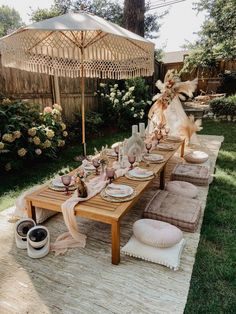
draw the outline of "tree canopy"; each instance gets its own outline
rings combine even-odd
[[[188,69],[196,67],[200,65],[203,67],[214,67],[219,60],[225,60],[236,59],[236,20],[235,16],[236,8],[236,0],[201,0],[195,3],[195,8],[198,12],[205,11],[206,13],[206,17],[201,30],[198,34],[200,38],[193,44],[188,44],[187,47],[191,50],[189,57],[186,59],[184,68]]]
[[[19,14],[16,10],[5,5],[1,5],[3,6],[0,6],[0,37],[7,35],[7,34],[23,25],[21,18]]]
[[[54,0],[54,4],[52,5],[50,9],[38,9],[32,12],[31,16],[31,20],[35,22],[70,12],[74,12],[79,11],[83,8],[85,10],[91,13],[95,14],[119,25],[123,27],[123,5],[115,0]],[[163,15],[159,16],[157,14],[145,13],[145,19],[144,23],[145,33],[145,37],[152,38],[157,38],[156,32],[157,33],[160,27],[159,20]],[[148,8],[149,3],[146,7]]]

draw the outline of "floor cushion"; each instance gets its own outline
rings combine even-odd
[[[170,192],[162,190],[158,190],[151,199],[145,208],[143,216],[146,218],[152,219],[159,220],[170,223],[178,227],[182,230],[189,232],[194,232],[197,228],[201,212],[201,208],[199,200],[188,198],[170,193]]]
[[[204,166],[200,165],[180,164],[177,164],[174,169],[171,175],[171,180],[173,181],[177,180],[178,181],[184,181],[189,182],[193,184],[200,185],[208,185],[209,183],[210,176],[209,167]]]
[[[190,198],[194,198],[197,197],[198,193],[198,188],[194,185],[188,182],[183,181],[179,181],[175,180],[176,181],[169,181],[166,185],[165,189],[170,192],[174,194]]]
[[[165,248],[170,247],[178,243],[183,238],[183,234],[181,230],[175,226],[165,222],[151,219],[140,219],[134,223],[133,228],[133,232],[136,239],[143,243],[154,247],[158,247]]]
[[[120,250],[125,254],[130,256],[135,257],[148,261],[166,266],[174,270],[178,270],[179,268],[181,255],[186,241],[183,239],[175,245],[169,248],[159,248],[147,245],[141,242],[133,235],[125,246]]]
[[[190,153],[185,155],[184,158],[187,162],[191,163],[195,163],[198,164],[206,162],[208,160],[209,156],[208,154],[202,151],[194,151]]]

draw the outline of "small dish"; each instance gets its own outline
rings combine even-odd
[[[153,176],[153,172],[142,168],[137,167],[129,171],[128,172],[130,176],[140,178],[147,178]]]
[[[133,194],[134,192],[133,188],[127,185],[119,184],[110,184],[106,187],[105,192],[106,194],[112,197],[120,198],[127,197]]]

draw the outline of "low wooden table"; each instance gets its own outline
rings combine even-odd
[[[120,177],[114,181],[119,184],[126,184],[132,187],[136,190],[137,195],[133,200],[126,202],[114,203],[103,200],[99,194],[88,200],[80,203],[75,208],[75,215],[89,219],[109,224],[111,225],[112,249],[112,264],[118,265],[120,261],[120,219],[128,212],[141,196],[143,191],[151,184],[152,180],[146,181],[137,181],[131,180],[125,177]],[[35,207],[53,210],[54,211],[61,212],[61,205],[65,202],[68,197],[65,193],[54,191],[47,187],[44,187],[26,196],[28,217],[33,218],[36,222]],[[151,170],[156,174],[160,174],[160,188],[163,189],[165,185],[165,174],[166,164],[179,148],[181,149],[180,154],[182,158],[184,154],[184,141],[177,143],[173,143],[175,146],[175,150],[171,151],[162,151],[156,150],[152,152],[161,154],[165,157],[166,161],[159,164],[150,164],[147,170]],[[146,168],[146,164],[144,163],[139,164],[142,168]]]

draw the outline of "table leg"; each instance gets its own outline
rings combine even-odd
[[[36,223],[37,223],[36,218],[36,213],[35,208],[36,207],[32,206],[32,202],[31,201],[27,201],[27,212],[28,218],[32,218],[35,222]]]
[[[119,264],[120,260],[120,222],[118,221],[114,221],[111,226],[112,240],[112,264],[117,265]]]
[[[180,156],[183,158],[184,157],[185,147],[185,139],[182,143],[181,148],[181,152]]]
[[[160,189],[162,189],[162,191],[165,187],[165,172],[166,166],[164,166],[160,173]]]

